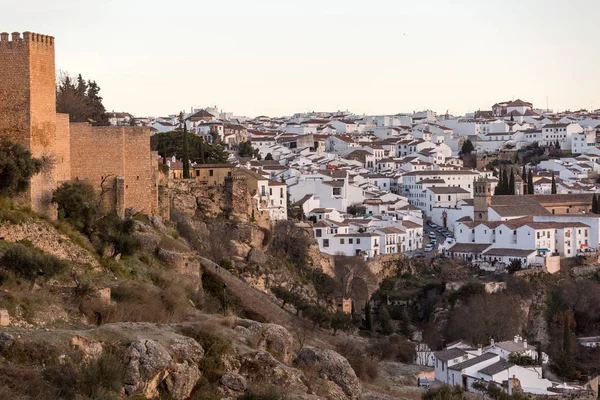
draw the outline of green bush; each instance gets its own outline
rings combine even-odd
[[[379,376],[379,370],[377,361],[369,357],[363,352],[363,348],[354,342],[347,341],[337,345],[336,350],[339,354],[346,358],[357,375],[362,381],[369,382],[375,381]]]
[[[6,251],[0,258],[0,265],[5,268],[26,279],[33,281],[39,276],[50,278],[64,272],[68,267],[68,263],[52,255],[42,253],[21,244],[15,244]]]
[[[116,400],[120,398],[119,394],[124,385],[124,379],[126,372],[126,367],[119,357],[109,352],[105,352],[100,358],[86,362],[78,358],[67,358],[65,361],[48,366],[43,372],[44,379],[55,388],[57,394],[56,398],[67,399],[97,399]]]
[[[101,202],[94,189],[89,183],[81,181],[69,182],[64,183],[54,191],[52,201],[58,205],[58,215],[59,219],[65,219],[76,229],[88,235],[94,231],[96,222],[102,215],[102,209]]]
[[[2,138],[0,141],[0,196],[13,196],[23,192],[29,187],[30,178],[41,171],[43,165],[42,161],[31,157],[31,152],[21,145]]]
[[[199,327],[188,326],[180,328],[180,333],[185,336],[191,337],[199,343],[205,351],[204,358],[197,364],[205,378],[211,383],[217,382],[220,378],[222,374],[226,372],[226,368],[224,356],[232,353],[233,349],[230,342],[221,337],[206,331]]]
[[[110,214],[102,218],[98,223],[98,236],[103,243],[113,245],[116,253],[120,253],[123,255],[133,255],[141,246],[139,239],[133,234],[135,231],[135,221],[130,218],[123,219],[114,214]]]

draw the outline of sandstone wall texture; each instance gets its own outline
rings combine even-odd
[[[60,184],[71,179],[71,175],[70,134],[69,114],[56,114],[56,142],[55,146],[56,156],[56,174],[57,184]]]
[[[73,123],[71,127],[71,174],[73,179],[87,179],[98,190],[104,189],[106,202],[122,214],[125,209],[132,207],[138,211],[153,214],[157,213],[158,205],[150,147],[150,133],[148,128],[142,127],[93,127],[86,123]],[[116,183],[117,177],[123,177],[123,190],[116,190]]]

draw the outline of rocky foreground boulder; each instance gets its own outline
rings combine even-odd
[[[347,360],[335,351],[310,347],[304,347],[298,354],[294,362],[295,367],[313,369],[320,377],[331,381],[341,388],[345,395],[351,399],[358,399],[362,391],[362,385],[359,379]]]
[[[130,345],[125,355],[127,371],[125,383],[125,393],[130,396],[139,395],[150,399],[159,395],[159,387],[166,387],[172,398],[183,399],[189,397],[201,374],[193,359],[200,360],[204,352],[200,345],[192,340],[178,342],[171,350],[190,357],[178,363],[163,345],[153,340],[134,340]]]

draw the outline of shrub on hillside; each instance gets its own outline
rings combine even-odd
[[[120,253],[124,255],[133,255],[141,246],[139,239],[133,234],[135,231],[135,223],[133,219],[129,218],[123,219],[114,214],[110,214],[98,221],[98,236],[103,244],[112,244],[116,253]]]
[[[274,228],[271,248],[274,252],[278,252],[287,256],[290,261],[300,264],[305,263],[308,257],[308,251],[310,244],[310,238],[305,230],[297,226],[293,221],[278,221]]]
[[[34,280],[39,276],[50,278],[64,272],[68,267],[68,263],[52,255],[41,253],[36,250],[21,244],[15,244],[8,249],[0,258],[0,265],[7,270],[9,270],[22,277],[29,280]]]
[[[376,361],[370,358],[365,354],[360,346],[355,343],[350,341],[346,341],[337,345],[336,350],[339,354],[346,358],[357,375],[362,381],[369,382],[376,380],[379,376],[379,369]]]
[[[29,187],[30,178],[41,171],[43,164],[41,160],[33,158],[29,150],[18,144],[4,139],[0,141],[0,196],[13,196],[23,192]]]
[[[172,280],[156,286],[149,283],[136,283],[130,282],[122,283],[111,290],[111,298],[117,302],[113,305],[109,305],[96,298],[89,298],[82,301],[80,308],[90,321],[94,321],[99,325],[114,322],[142,322],[165,323],[183,320],[185,310],[189,305],[189,299],[195,295],[191,286],[183,284],[177,280]]]
[[[90,235],[94,230],[96,221],[102,216],[102,208],[101,203],[92,186],[88,182],[80,181],[68,182],[64,183],[53,192],[53,203],[57,204],[58,208],[58,217],[61,219],[66,219],[72,226],[86,235]]]
[[[422,396],[422,400],[466,400],[467,396],[461,386],[455,386],[443,385],[436,388],[432,388],[428,390]]]
[[[230,342],[222,337],[208,331],[207,329],[196,326],[182,326],[179,331],[180,334],[193,338],[201,345],[205,352],[203,359],[199,362],[198,366],[202,372],[203,376],[211,383],[217,382],[220,378],[222,374],[226,372],[227,368],[224,356],[231,354],[233,350]]]

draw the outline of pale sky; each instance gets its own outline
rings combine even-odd
[[[3,1],[0,16],[0,31],[31,31],[56,37],[56,68],[99,82],[107,110],[127,111],[139,116],[175,113],[183,109],[213,105],[237,115],[290,115],[296,112],[349,110],[356,113],[376,114],[410,112],[427,108],[439,112],[461,113],[489,109],[495,102],[520,98],[545,109],[547,96],[551,109],[600,108],[600,35],[598,31],[600,0],[419,0],[319,0],[215,0],[211,2],[186,0],[37,0],[17,1]]]

